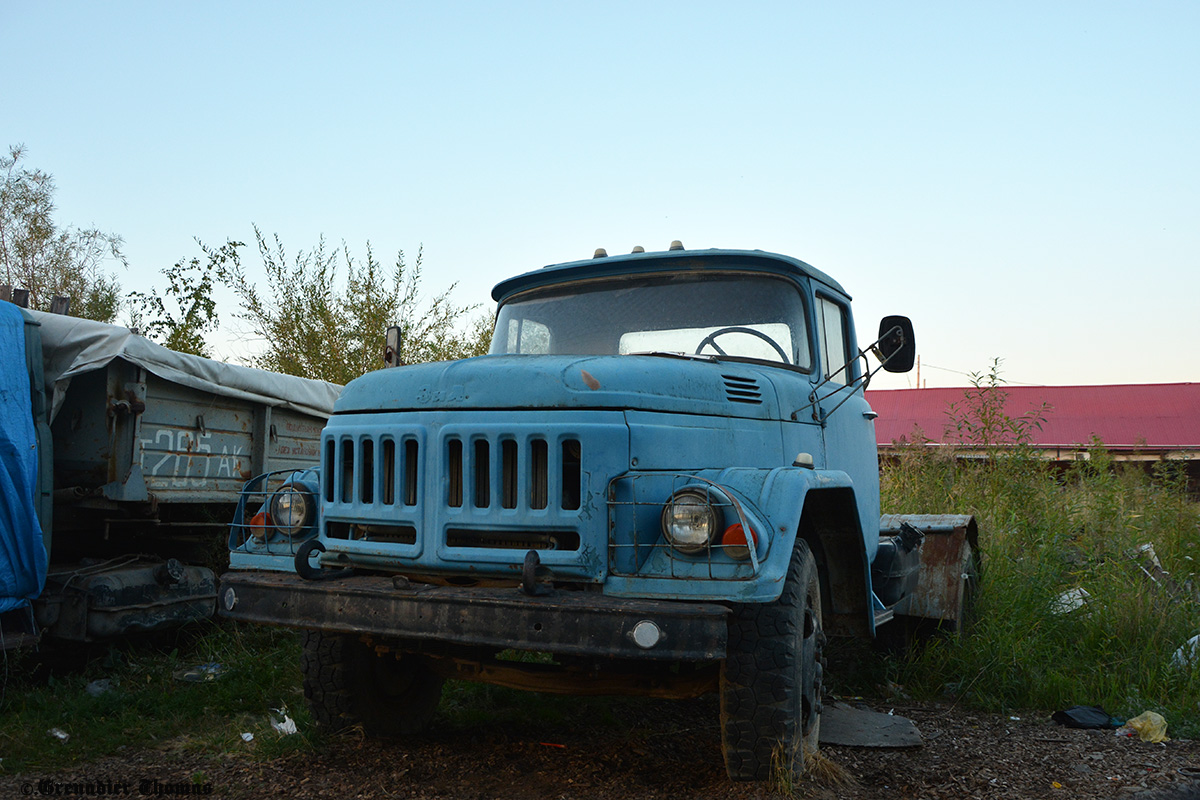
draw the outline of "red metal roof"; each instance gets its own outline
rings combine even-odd
[[[1000,386],[1007,395],[1004,413],[1015,418],[1047,403],[1051,407],[1040,430],[1032,429],[1033,444],[1043,447],[1068,447],[1087,444],[1097,435],[1109,449],[1200,449],[1200,384],[1193,383],[1075,386]],[[960,388],[915,389],[866,391],[866,398],[879,416],[875,422],[879,445],[889,445],[898,440],[911,439],[914,427],[918,427],[931,441],[955,440],[946,436],[949,404],[954,403],[964,406],[964,393],[972,390]]]

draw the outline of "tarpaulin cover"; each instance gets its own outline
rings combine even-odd
[[[46,577],[47,556],[35,507],[35,497],[38,456],[30,394],[29,377],[24,356],[25,348],[24,319],[20,310],[13,304],[0,301],[0,353],[4,353],[4,367],[0,372],[0,613],[19,608],[40,594]]]
[[[342,387],[336,384],[265,371],[172,351],[120,326],[78,318],[31,311],[31,315],[41,324],[46,387],[53,421],[61,407],[72,376],[104,368],[113,359],[119,358],[143,368],[163,379],[195,389],[273,407],[282,407],[317,416],[328,417]]]

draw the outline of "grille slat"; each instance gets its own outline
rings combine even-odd
[[[546,441],[538,439],[531,442],[531,492],[530,501],[532,509],[545,509],[548,504],[549,483],[548,468],[548,449]]]
[[[460,508],[463,504],[463,449],[461,440],[453,439],[447,442],[446,482],[447,486],[447,505],[453,508]]]

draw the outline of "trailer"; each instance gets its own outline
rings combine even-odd
[[[30,472],[14,454],[37,453],[32,476],[8,482],[7,505],[16,510],[28,500],[33,513],[0,516],[1,573],[25,576],[0,583],[8,598],[0,603],[0,642],[9,647],[46,636],[75,641],[91,641],[172,626],[213,615],[217,590],[215,571],[224,564],[224,534],[246,480],[265,471],[310,468],[319,458],[319,437],[341,387],[332,384],[233,365],[168,350],[119,326],[25,309],[0,301],[0,344],[10,352],[24,352],[25,371],[6,371],[3,470],[9,476]]]

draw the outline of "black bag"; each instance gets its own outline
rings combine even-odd
[[[1077,706],[1068,709],[1055,712],[1052,716],[1052,720],[1067,727],[1085,729],[1110,729],[1119,727],[1124,723],[1112,717],[1099,706]]]

